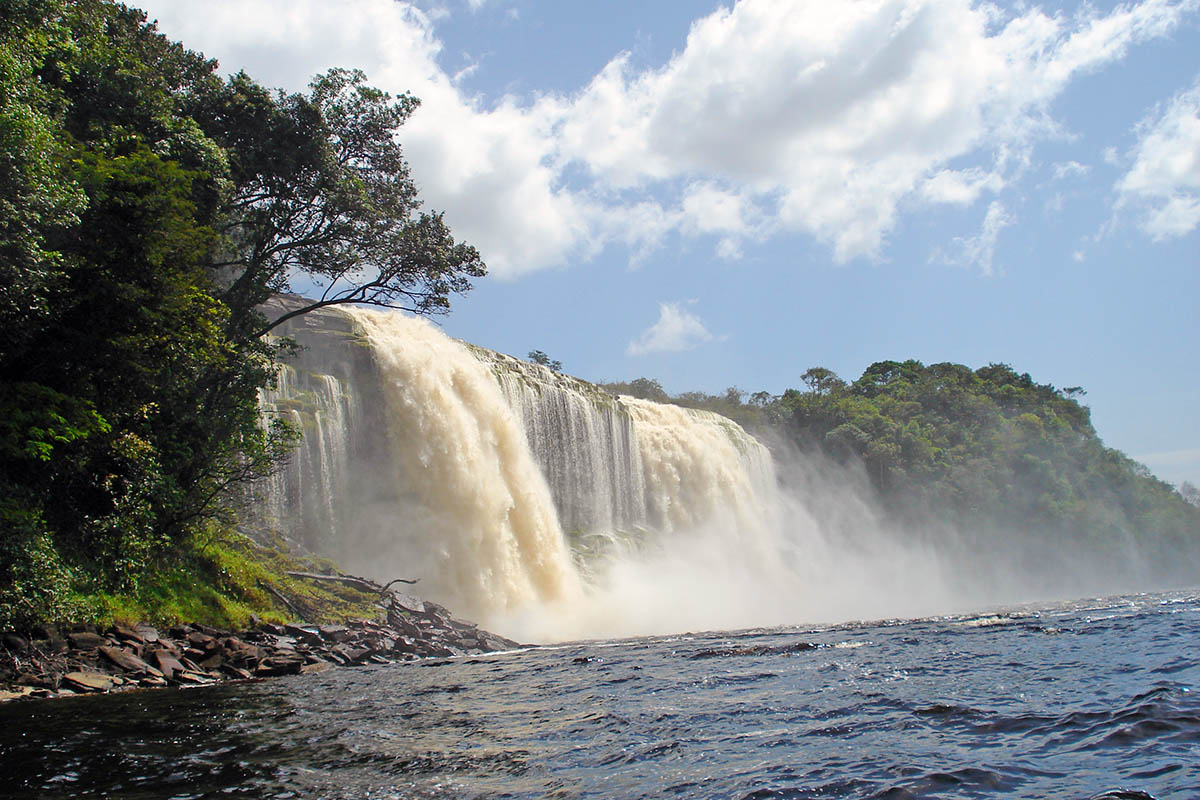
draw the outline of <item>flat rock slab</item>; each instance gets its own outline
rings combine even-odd
[[[162,676],[159,671],[137,656],[119,648],[105,646],[99,648],[100,653],[121,668],[129,672],[156,674]]]
[[[63,676],[63,681],[72,688],[93,692],[108,691],[116,685],[112,677],[101,673],[83,672],[70,672]]]
[[[158,650],[152,656],[163,676],[169,680],[177,674],[185,671],[184,665],[174,656],[164,650]]]

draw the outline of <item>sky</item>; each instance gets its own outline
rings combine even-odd
[[[876,360],[1003,364],[1059,387],[1081,386],[1100,436],[1171,483],[1200,483],[1200,0],[981,3],[965,0],[775,0],[572,3],[556,0],[145,0],[140,4],[168,36],[272,87],[302,92],[312,76],[335,66],[362,69],[372,85],[422,100],[398,135],[427,209],[441,211],[457,237],[478,247],[490,271],[437,322],[452,336],[520,357],[537,348],[563,363],[565,372],[594,382],[654,377],[671,393],[801,389],[804,370],[821,365],[852,381]]]

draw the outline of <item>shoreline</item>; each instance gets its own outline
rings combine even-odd
[[[519,643],[479,628],[476,624],[454,618],[444,606],[399,592],[384,591],[379,599],[383,614],[376,620],[353,619],[341,624],[271,623],[253,621],[250,629],[232,632],[198,623],[174,625],[164,631],[150,624],[112,625],[102,631],[91,625],[78,625],[64,635],[52,626],[39,629],[40,638],[3,633],[0,669],[0,701],[34,698],[42,699],[136,689],[207,685],[288,675],[319,673],[335,667],[398,663],[426,658],[477,654],[517,648]]]

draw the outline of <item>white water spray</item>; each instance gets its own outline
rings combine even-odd
[[[306,540],[353,571],[383,580],[420,577],[419,593],[508,636],[542,640],[733,628],[924,612],[947,607],[945,570],[936,554],[888,540],[877,517],[845,489],[822,487],[836,501],[821,509],[780,494],[770,453],[732,421],[715,414],[608,394],[596,387],[550,370],[452,340],[426,321],[398,314],[354,309],[329,314],[328,327],[345,327],[346,339],[310,350],[264,404],[288,412],[313,438],[272,492],[277,513],[307,517],[294,528],[310,531]],[[342,368],[344,381],[325,374]],[[348,372],[347,359],[363,362]]]

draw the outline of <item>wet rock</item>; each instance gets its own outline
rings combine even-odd
[[[137,656],[120,648],[104,646],[99,648],[100,653],[117,666],[128,672],[156,674],[161,675],[159,671]]]
[[[301,666],[300,673],[305,675],[321,673],[333,668],[334,665],[327,661],[316,661],[314,662],[305,664]]]
[[[320,635],[324,640],[338,643],[347,641],[351,635],[350,629],[343,625],[323,625],[318,628]]]
[[[264,677],[299,674],[304,666],[303,659],[298,656],[277,656],[269,657],[263,660],[254,671],[255,676]]]
[[[254,674],[248,670],[229,664],[225,664],[220,667],[220,672],[231,678],[245,680],[253,678]]]
[[[153,660],[164,677],[168,680],[172,680],[176,674],[185,671],[184,665],[174,656],[167,651],[161,649],[154,652],[152,656]]]
[[[302,642],[306,644],[320,646],[323,642],[323,638],[317,627],[293,625],[295,624],[290,624],[284,626],[286,633],[293,637],[298,642]]]
[[[410,595],[388,595],[382,604],[383,616],[375,620],[351,620],[339,625],[267,624],[237,634],[201,625],[173,626],[167,634],[150,625],[113,625],[104,636],[95,627],[79,626],[64,640],[54,628],[36,631],[32,640],[7,633],[0,640],[11,657],[11,665],[0,659],[0,700],[21,696],[44,696],[172,685],[202,685],[227,680],[321,672],[336,665],[347,666],[394,663],[421,658],[447,658],[463,654],[518,647],[517,643],[480,629],[475,623],[455,619],[445,607]]]
[[[199,671],[185,671],[180,673],[176,676],[176,680],[181,684],[190,685],[208,685],[216,682],[215,680]]]
[[[111,690],[115,684],[112,677],[101,673],[76,671],[68,673],[63,676],[63,681],[71,688],[87,692],[98,692]]]

